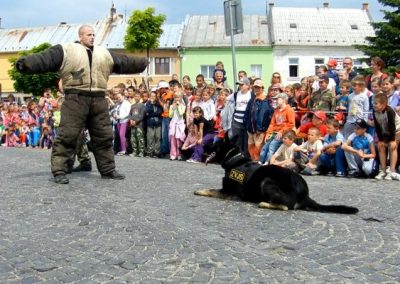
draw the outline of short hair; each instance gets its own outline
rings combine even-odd
[[[294,141],[296,137],[296,135],[295,131],[291,130],[289,130],[283,133],[285,134],[282,135],[282,139],[285,138],[290,139],[288,140]]]
[[[334,127],[335,128],[340,128],[340,124],[339,121],[333,118],[331,118],[326,121],[326,125],[330,125]]]
[[[324,70],[325,74],[328,70],[328,69],[326,65],[321,65],[317,68],[320,69]]]
[[[363,76],[359,75],[357,76],[351,81],[352,85],[360,85],[364,86],[366,85],[365,78]]]
[[[78,36],[83,35],[83,30],[87,28],[91,28],[90,29],[94,30],[92,26],[85,24],[81,26],[80,27],[78,31],[78,35],[80,35]]]
[[[388,103],[388,98],[385,94],[381,93],[377,94],[374,98],[374,102],[375,101],[379,103],[387,105]]]
[[[196,79],[201,78],[204,80],[204,75],[202,74],[198,74],[196,77]]]
[[[371,85],[374,84],[378,84],[380,86],[382,82],[381,78],[377,77],[373,78],[371,81]]]
[[[316,131],[315,132],[318,137],[320,134],[320,130],[316,127],[311,127],[308,131],[308,132],[312,131]]]
[[[348,89],[352,88],[351,87],[351,82],[348,80],[342,80],[339,84],[340,87],[346,87]]]
[[[394,84],[394,77],[393,76],[389,76],[387,77],[384,79],[383,79],[381,83],[389,82],[390,84]]]

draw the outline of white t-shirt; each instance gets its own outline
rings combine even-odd
[[[289,147],[283,144],[281,145],[275,153],[274,155],[276,155],[276,159],[279,161],[285,161],[283,160],[293,159],[293,149],[298,146],[298,145],[294,143],[290,146]]]

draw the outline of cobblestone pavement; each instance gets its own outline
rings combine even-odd
[[[296,211],[285,212],[259,209],[253,204],[193,196],[194,189],[219,187],[223,171],[217,164],[207,166],[182,162],[146,158],[116,157],[118,170],[128,175],[125,181],[102,180],[97,172],[71,174],[69,185],[57,185],[50,181],[49,162],[50,152],[46,150],[8,149],[1,147],[0,152],[1,170],[0,185],[0,283],[235,283],[322,283],[331,282],[362,283],[383,282],[392,283],[400,281],[400,233],[398,216],[400,216],[400,182],[323,177],[307,177],[312,197],[321,203],[336,203],[358,206],[360,214],[353,216]]]

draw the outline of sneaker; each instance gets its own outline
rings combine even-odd
[[[355,171],[351,172],[349,172],[347,176],[349,178],[358,178],[360,176],[359,172]]]
[[[300,174],[305,175],[312,175],[312,170],[309,168],[307,167],[303,169],[300,173]]]
[[[172,161],[176,159],[174,156],[170,156],[170,160]]]
[[[392,180],[392,176],[393,172],[389,171],[391,170],[390,169],[386,170],[386,176],[383,178],[386,180]]]
[[[318,175],[320,175],[320,172],[316,170],[311,170],[310,174],[313,176]]]
[[[126,155],[126,152],[120,151],[122,152],[119,152],[115,155],[119,156],[123,156]]]
[[[183,158],[180,156],[178,156],[177,160],[179,161],[183,161]]]
[[[400,181],[400,174],[395,172],[391,172],[390,176],[392,180]]]
[[[345,177],[345,174],[342,172],[337,172],[335,176],[338,177]]]
[[[102,174],[101,177],[104,179],[110,179],[121,180],[125,179],[125,176],[119,173],[115,170],[111,172],[106,174]]]
[[[379,170],[378,176],[377,174],[375,177],[375,179],[378,180],[382,180],[384,177],[385,179],[386,173],[384,170]]]
[[[54,182],[60,184],[68,184],[69,182],[69,181],[65,174],[59,174],[55,176],[54,177]]]

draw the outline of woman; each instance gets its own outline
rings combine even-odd
[[[385,67],[385,62],[379,57],[374,57],[372,58],[371,59],[371,63],[372,75],[367,76],[366,79],[367,88],[370,90],[371,90],[371,83],[373,79],[378,78],[381,80],[387,78],[388,74],[382,72]]]

